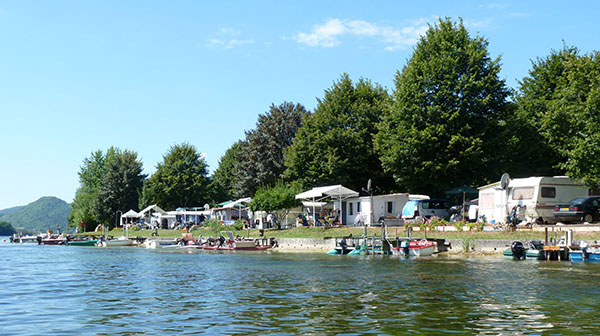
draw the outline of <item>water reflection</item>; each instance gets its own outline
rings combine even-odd
[[[10,245],[1,245],[0,249],[5,261],[0,267],[3,283],[12,285],[0,287],[0,334],[213,334],[246,335],[270,333],[279,335],[318,334],[484,334],[542,334],[546,332],[561,334],[597,333],[600,329],[596,316],[600,265],[526,261],[516,262],[499,258],[461,258],[440,256],[421,260],[388,258],[266,253],[237,253],[167,252],[126,248],[122,249]]]

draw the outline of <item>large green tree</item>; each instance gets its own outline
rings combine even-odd
[[[243,145],[242,141],[237,141],[230,147],[220,159],[217,168],[213,174],[211,183],[212,199],[214,203],[218,203],[235,198],[243,197],[242,192],[235,188],[235,187],[241,184],[237,181],[238,174],[236,170],[240,169],[240,163],[243,153]]]
[[[491,59],[487,49],[488,43],[483,37],[471,37],[461,21],[456,23],[446,18],[431,26],[417,44],[411,58],[401,71],[397,72],[392,105],[379,127],[379,132],[376,138],[376,145],[385,169],[394,175],[395,180],[406,191],[438,195],[457,185],[478,185],[500,176],[505,155],[504,150],[503,128],[508,110],[507,99],[509,92],[504,81],[499,78],[500,68],[499,58]]]
[[[346,73],[326,91],[323,99],[318,99],[318,105],[314,113],[306,117],[292,144],[286,152],[286,179],[297,180],[306,188],[321,185],[340,184],[358,191],[365,185],[369,179],[373,179],[375,187],[380,191],[386,191],[392,188],[393,183],[390,183],[383,171],[381,164],[373,148],[373,135],[377,130],[376,126],[389,100],[386,89],[365,79],[360,79],[354,84]]]
[[[116,223],[117,213],[119,210],[123,213],[131,209],[138,210],[139,200],[146,175],[142,173],[143,169],[143,163],[139,160],[136,152],[128,150],[121,150],[117,148],[112,148],[107,151],[105,166],[105,172],[101,180],[101,184],[98,190],[98,196],[97,200],[94,204],[94,211],[100,223],[107,224],[111,226]]]
[[[89,158],[84,158],[83,163],[78,174],[80,185],[76,192],[68,219],[69,225],[81,228],[79,223],[84,222],[86,232],[96,227],[99,221],[95,212],[94,207],[98,200],[100,187],[104,176],[106,172],[106,156],[100,149],[90,154]],[[116,150],[111,147],[108,151],[110,152]]]
[[[592,187],[600,187],[600,163],[598,159],[600,151],[600,53],[594,52],[582,56],[576,47],[563,46],[562,50],[551,52],[546,58],[539,58],[534,62],[528,76],[521,81],[518,96],[519,111],[530,123],[541,138],[541,143],[545,144],[543,154],[546,161],[555,169],[572,177],[579,178]]]
[[[291,208],[298,206],[299,202],[295,199],[295,195],[303,191],[298,183],[292,183],[286,184],[280,180],[271,186],[261,186],[254,195],[249,206],[252,211],[264,211],[275,215],[279,221],[283,220],[287,215]]]
[[[263,115],[259,115],[255,129],[246,132],[245,140],[242,145],[241,157],[239,169],[236,169],[235,189],[243,196],[253,195],[260,185],[271,185],[282,178],[285,170],[284,161],[284,152],[291,144],[298,130],[302,125],[303,118],[309,114],[303,105],[288,102],[278,105],[271,105],[270,109]]]
[[[165,210],[169,209],[171,210],[181,207],[201,207],[210,200],[209,181],[207,177],[208,173],[207,165],[204,158],[193,145],[186,143],[172,146],[168,152],[163,156],[163,160],[157,164],[156,171],[146,182],[143,189],[142,206],[156,204]]]

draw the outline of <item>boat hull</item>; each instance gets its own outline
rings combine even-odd
[[[99,240],[92,239],[94,240],[76,240],[67,242],[66,245],[73,246],[95,246],[98,241]]]

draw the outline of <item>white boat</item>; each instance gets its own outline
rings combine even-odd
[[[101,240],[96,244],[99,246],[106,247],[111,246],[109,247],[118,246],[132,246],[134,241],[124,236],[122,236],[115,239],[107,240]]]
[[[145,248],[154,249],[158,248],[173,247],[178,246],[178,244],[177,240],[173,239],[169,240],[159,239],[147,239],[144,243]]]
[[[393,255],[408,256],[420,257],[427,256],[431,256],[435,249],[436,243],[432,241],[423,239],[419,240],[402,241],[400,246],[392,248]]]

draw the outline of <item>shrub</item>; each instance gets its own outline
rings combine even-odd
[[[465,226],[465,222],[464,220],[460,220],[453,223],[454,228],[459,232],[463,231],[463,227]]]
[[[215,218],[212,218],[207,221],[206,220],[205,226],[216,232],[221,231],[222,227],[221,222]]]
[[[246,222],[242,219],[237,219],[233,225],[233,228],[237,231],[243,230],[244,228],[244,222]]]

